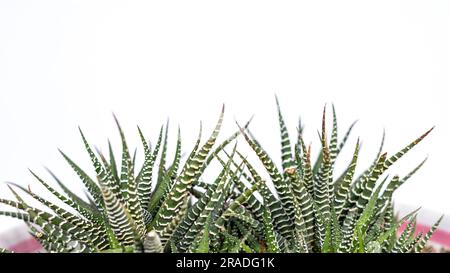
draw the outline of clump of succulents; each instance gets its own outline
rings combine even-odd
[[[382,153],[383,143],[376,158],[360,176],[355,177],[355,169],[358,159],[360,143],[356,142],[352,160],[344,172],[335,178],[335,161],[348,140],[353,124],[339,142],[336,113],[333,106],[333,124],[329,141],[325,121],[326,113],[324,108],[320,138],[321,148],[317,162],[311,163],[311,146],[307,147],[303,138],[303,128],[299,126],[296,141],[293,147],[277,100],[281,143],[281,171],[249,130],[249,122],[220,144],[216,143],[224,115],[223,109],[214,130],[205,143],[201,145],[202,129],[191,153],[183,161],[180,130],[178,134],[175,153],[170,161],[167,154],[168,126],[162,128],[153,150],[138,127],[144,153],[144,162],[139,165],[129,151],[123,131],[116,120],[122,143],[121,163],[119,168],[110,143],[108,158],[99,151],[94,152],[81,131],[83,143],[95,169],[96,179],[92,178],[65,154],[60,153],[77,174],[87,191],[87,200],[73,193],[65,184],[52,174],[64,193],[58,191],[33,172],[31,172],[38,182],[68,207],[61,207],[19,185],[8,184],[17,200],[0,199],[0,203],[11,206],[19,211],[0,211],[0,215],[14,217],[27,223],[30,231],[48,252],[304,252],[421,252],[438,225],[441,219],[425,234],[415,234],[416,210],[397,221],[394,216],[391,194],[422,166],[425,160],[404,177],[395,176],[391,178],[385,175],[388,168],[426,137],[431,129],[392,156]],[[239,135],[243,137],[258,158],[271,180],[265,181],[262,174],[234,144],[232,149],[228,147]],[[19,190],[24,192],[51,210],[52,214],[27,204],[19,194]],[[213,161],[219,161],[221,168],[216,178],[211,180],[203,174]],[[396,230],[407,220],[407,228],[397,237]]]

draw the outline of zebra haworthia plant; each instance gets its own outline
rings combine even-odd
[[[60,206],[17,184],[9,183],[8,186],[17,200],[0,199],[0,203],[10,206],[17,211],[0,211],[0,215],[17,218],[27,223],[30,231],[48,252],[305,252],[420,252],[432,235],[440,220],[425,234],[415,234],[416,210],[398,221],[394,217],[391,194],[422,166],[424,161],[404,177],[389,177],[384,174],[393,164],[429,134],[430,130],[398,152],[389,157],[382,151],[383,143],[375,160],[360,176],[354,177],[360,145],[358,140],[350,163],[343,173],[335,178],[335,163],[351,132],[353,124],[339,143],[336,113],[333,106],[333,125],[329,142],[325,122],[326,113],[324,108],[320,137],[321,149],[316,163],[311,163],[311,147],[304,144],[303,128],[299,125],[296,143],[293,147],[277,99],[277,105],[281,138],[281,171],[248,129],[249,122],[218,145],[217,140],[224,116],[223,110],[213,131],[205,143],[201,145],[202,128],[194,146],[187,158],[182,160],[180,129],[173,159],[168,164],[168,124],[161,129],[155,146],[152,150],[139,127],[138,132],[142,143],[144,158],[142,165],[136,163],[136,152],[132,157],[123,132],[116,118],[122,145],[120,169],[110,143],[108,158],[98,150],[94,152],[80,129],[82,139],[95,171],[96,179],[92,178],[65,154],[61,154],[78,176],[88,192],[86,198],[77,196],[51,172],[53,177],[64,193],[58,191],[36,174],[31,172],[38,182],[65,205]],[[257,156],[271,181],[263,181],[263,176],[237,147],[226,148],[241,135]],[[17,191],[22,191],[52,211],[51,213],[26,203]],[[211,180],[204,173],[215,159],[221,166],[218,176]],[[397,228],[406,221],[409,222],[405,230],[397,237]],[[9,252],[1,248],[0,252]]]
[[[319,134],[321,149],[318,159],[313,165],[311,161],[311,146],[307,147],[303,138],[303,128],[299,125],[296,144],[292,147],[287,129],[277,99],[277,105],[281,138],[281,155],[282,167],[280,171],[274,162],[248,130],[241,130],[244,138],[255,153],[271,178],[276,194],[264,186],[260,192],[262,199],[252,198],[253,203],[248,203],[248,209],[253,217],[252,221],[259,223],[262,227],[259,235],[253,230],[254,235],[264,236],[269,251],[276,252],[420,252],[432,235],[442,218],[438,220],[427,234],[415,234],[416,210],[396,222],[392,205],[392,193],[407,180],[424,164],[425,160],[404,177],[395,176],[391,178],[385,175],[389,167],[420,142],[433,130],[431,129],[392,156],[382,153],[384,137],[377,156],[370,166],[359,177],[354,176],[360,148],[359,138],[356,143],[352,160],[343,173],[334,178],[335,162],[343,147],[346,143],[354,124],[353,123],[339,143],[336,112],[333,106],[333,124],[330,141],[327,140],[326,122],[326,107],[323,112],[322,129]],[[241,176],[249,183],[257,183],[263,180],[243,155],[237,154],[247,167],[248,173]],[[396,233],[401,224],[408,221],[409,225],[397,239]]]
[[[95,169],[96,179],[92,178],[65,154],[61,151],[63,157],[77,174],[87,190],[87,201],[70,191],[54,174],[49,172],[63,190],[64,194],[52,187],[35,173],[31,172],[38,182],[69,208],[63,208],[16,184],[8,185],[18,201],[0,199],[0,203],[13,207],[20,212],[1,211],[0,215],[9,216],[25,221],[29,226],[30,231],[48,252],[163,252],[179,223],[183,220],[188,207],[193,182],[197,181],[213,158],[213,153],[217,153],[236,138],[239,133],[233,135],[213,150],[222,122],[224,113],[223,109],[218,122],[206,143],[200,146],[201,130],[197,141],[183,167],[181,167],[181,138],[179,129],[175,154],[171,163],[167,164],[168,126],[160,131],[158,140],[152,151],[139,128],[138,129],[144,152],[144,163],[137,167],[135,156],[131,156],[122,129],[116,120],[122,143],[121,165],[119,170],[112,148],[109,142],[109,161],[98,149],[96,154],[92,149],[82,131],[80,133],[86,150]],[[50,213],[27,204],[16,191],[21,190],[54,212]]]

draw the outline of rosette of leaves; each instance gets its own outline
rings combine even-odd
[[[0,202],[13,208],[18,211],[0,211],[0,215],[12,217],[22,220],[28,224],[30,233],[37,239],[48,252],[156,252],[169,251],[174,244],[172,238],[177,238],[176,243],[189,247],[186,251],[201,251],[205,249],[201,236],[203,229],[205,215],[216,209],[228,186],[229,171],[225,169],[220,173],[215,189],[202,195],[211,194],[212,199],[208,203],[204,211],[198,215],[200,220],[191,223],[184,220],[186,216],[193,217],[192,210],[200,206],[192,206],[192,185],[197,183],[216,154],[234,140],[240,134],[239,130],[215,148],[214,147],[222,124],[224,111],[223,110],[213,132],[205,143],[201,145],[201,125],[199,136],[185,163],[181,165],[182,160],[180,131],[179,129],[175,153],[171,162],[167,163],[168,129],[167,124],[164,135],[162,126],[156,146],[152,149],[138,128],[144,152],[144,162],[137,166],[135,154],[131,156],[123,131],[116,119],[122,145],[120,169],[110,143],[109,143],[109,159],[99,151],[94,152],[80,128],[81,136],[86,150],[95,169],[96,179],[92,178],[64,153],[61,154],[78,176],[85,187],[87,199],[77,196],[66,185],[50,172],[63,191],[63,194],[36,174],[31,172],[40,184],[65,205],[60,206],[17,184],[9,183],[9,187],[17,200],[0,199]],[[27,204],[17,191],[21,190],[52,211],[50,212]],[[200,197],[199,202],[210,198]],[[0,252],[8,252],[2,248]],[[182,223],[182,228],[177,228]]]
[[[394,176],[390,178],[387,174],[388,169],[429,134],[431,129],[396,153],[390,156],[383,152],[384,134],[382,143],[377,156],[370,166],[358,176],[354,176],[360,148],[359,138],[356,142],[351,161],[343,173],[335,177],[334,173],[336,160],[347,141],[355,123],[352,124],[340,142],[338,136],[337,117],[333,106],[333,123],[330,140],[328,141],[325,118],[327,113],[324,108],[322,120],[322,129],[319,133],[321,148],[317,161],[311,163],[311,146],[305,145],[302,126],[299,124],[296,144],[293,147],[277,99],[277,105],[281,138],[281,171],[249,130],[242,129],[243,136],[258,158],[270,178],[270,182],[265,183],[261,175],[245,156],[238,152],[233,156],[227,154],[228,158],[233,158],[233,164],[237,169],[240,160],[245,167],[240,176],[238,192],[248,185],[260,184],[259,189],[250,195],[247,201],[229,212],[228,230],[233,237],[228,236],[223,239],[234,244],[234,251],[262,252],[421,252],[440,222],[442,217],[435,223],[427,234],[415,233],[415,220],[417,216],[417,210],[396,221],[394,215],[392,197],[393,192],[410,178],[424,164],[425,160],[404,177]],[[396,234],[399,226],[408,221],[406,229],[398,237]],[[270,183],[275,192],[269,188]]]

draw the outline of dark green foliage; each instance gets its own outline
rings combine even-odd
[[[38,182],[65,205],[60,206],[19,185],[8,184],[17,201],[0,199],[0,203],[10,206],[15,211],[0,211],[0,215],[17,218],[27,223],[30,231],[48,252],[244,252],[248,253],[275,252],[421,252],[439,224],[440,220],[424,235],[415,233],[415,211],[396,222],[392,204],[392,193],[423,166],[424,160],[405,177],[388,178],[387,171],[398,160],[427,136],[431,129],[392,156],[382,152],[383,143],[375,160],[359,176],[355,175],[360,149],[360,140],[356,141],[352,159],[342,174],[335,175],[336,162],[351,133],[354,124],[347,130],[343,138],[339,139],[337,117],[333,106],[333,123],[329,140],[326,125],[326,108],[324,108],[319,136],[320,150],[317,160],[311,163],[311,147],[305,144],[302,124],[297,129],[296,142],[293,146],[277,99],[276,103],[281,140],[281,169],[248,130],[249,122],[220,144],[218,138],[224,115],[223,110],[210,137],[202,144],[202,128],[194,147],[186,158],[182,158],[181,134],[178,128],[175,153],[168,157],[169,135],[169,123],[161,129],[153,150],[138,127],[138,133],[142,143],[144,159],[142,165],[137,165],[135,154],[131,155],[123,132],[116,118],[122,149],[119,166],[111,145],[108,141],[108,158],[98,151],[94,152],[80,129],[81,136],[96,175],[94,180],[65,154],[61,154],[78,176],[87,191],[87,199],[73,193],[54,174],[49,172],[64,193],[58,191],[36,174],[31,172]],[[241,136],[259,158],[259,162],[250,162],[236,146],[228,151],[228,145]],[[28,205],[16,191],[19,190],[27,194],[52,212]],[[218,161],[221,167],[217,176],[211,179],[203,174],[213,161]],[[401,236],[396,236],[397,228],[407,220],[409,224]],[[257,171],[263,166],[264,174]],[[267,182],[262,177],[270,177]]]

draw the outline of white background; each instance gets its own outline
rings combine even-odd
[[[226,103],[226,117],[223,138],[235,130],[234,117],[242,123],[255,113],[251,127],[253,132],[275,159],[279,158],[279,139],[274,94],[278,95],[293,138],[299,115],[305,121],[307,138],[313,141],[313,153],[318,151],[317,135],[324,103],[335,103],[342,135],[351,121],[359,120],[348,146],[339,161],[342,167],[348,162],[357,136],[363,140],[359,170],[367,166],[376,154],[383,129],[387,132],[385,151],[392,154],[434,125],[436,129],[428,138],[397,164],[389,173],[404,175],[427,155],[429,159],[424,168],[396,193],[396,202],[446,213],[450,212],[450,181],[448,174],[450,144],[450,124],[447,94],[450,88],[450,1],[152,1],[15,1],[1,0],[0,9],[0,181],[13,181],[39,189],[26,168],[31,168],[48,179],[44,166],[51,168],[71,187],[77,191],[79,182],[58,153],[57,146],[71,155],[75,161],[92,172],[77,130],[78,124],[82,127],[91,143],[105,150],[107,137],[111,138],[116,148],[120,148],[111,113],[117,114],[132,145],[138,144],[136,125],[140,125],[149,138],[155,139],[161,125],[170,117],[172,127],[171,142],[175,141],[176,125],[180,124],[187,153],[196,137],[200,119],[204,122],[205,135],[215,123],[222,103]],[[1,217],[0,230],[10,228],[19,222]],[[3,182],[0,187],[0,197],[11,197]]]

